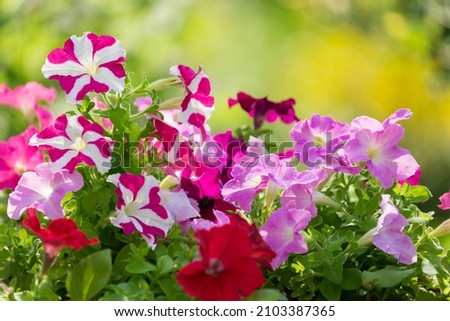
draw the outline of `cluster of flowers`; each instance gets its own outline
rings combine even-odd
[[[77,170],[80,165],[93,167],[115,187],[118,201],[110,217],[111,224],[122,229],[125,235],[139,233],[153,250],[159,239],[165,238],[174,224],[181,225],[184,233],[194,232],[199,244],[199,258],[180,270],[176,279],[188,294],[201,299],[237,300],[247,296],[265,283],[261,269],[277,269],[292,253],[301,254],[308,251],[302,232],[317,214],[317,203],[328,204],[333,202],[319,190],[335,171],[355,175],[366,169],[385,188],[391,187],[395,182],[417,184],[420,177],[420,167],[409,151],[397,146],[405,132],[399,121],[409,119],[413,113],[406,109],[398,110],[381,123],[373,118],[359,117],[348,124],[315,114],[310,120],[299,120],[295,114],[293,98],[277,103],[264,98],[258,99],[242,92],[229,101],[229,107],[238,104],[253,118],[256,131],[266,122],[279,120],[287,124],[295,123],[290,133],[294,147],[281,153],[269,153],[260,137],[250,137],[249,142],[233,136],[231,130],[213,136],[206,122],[215,108],[209,79],[200,67],[197,72],[183,64],[171,68],[170,72],[174,77],[156,84],[184,87],[184,96],[158,105],[148,96],[136,98],[134,104],[138,112],[131,119],[146,116],[153,130],[142,145],[163,160],[159,165],[166,176],[162,182],[143,170],[139,174],[127,172],[125,167],[115,168],[112,154],[115,144],[123,143],[112,138],[116,128],[107,117],[95,119],[94,115],[70,112],[55,118],[40,102],[54,102],[56,91],[32,82],[12,90],[5,85],[0,86],[0,104],[21,109],[30,120],[35,116],[41,128],[30,127],[23,133],[0,143],[0,189],[11,189],[7,209],[9,218],[17,220],[27,211],[23,225],[43,240],[49,267],[61,248],[67,246],[76,249],[99,243],[98,238],[88,239],[70,218],[66,218],[61,202],[68,192],[75,192],[83,188],[83,178]],[[88,93],[98,93],[93,101],[97,110],[118,109],[126,85],[125,52],[119,41],[110,36],[99,36],[88,32],[80,37],[71,36],[62,47],[51,51],[42,68],[44,77],[58,81],[69,104],[81,104]],[[412,239],[402,231],[409,224],[387,194],[383,194],[378,225],[362,238],[361,242],[370,242],[402,263],[412,265],[418,258]],[[251,217],[252,201],[264,194],[265,217]],[[36,210],[52,221],[47,228],[41,227]],[[450,207],[450,192],[441,198],[443,210]],[[117,104],[112,104],[107,95],[114,92]]]

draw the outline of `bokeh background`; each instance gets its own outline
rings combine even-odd
[[[49,51],[60,46],[71,35],[91,31],[98,34],[110,34],[121,40],[127,51],[127,70],[134,72],[138,82],[143,72],[150,79],[167,77],[169,66],[181,63],[196,67],[201,64],[212,82],[217,111],[209,122],[214,132],[252,123],[239,108],[228,110],[227,99],[242,90],[258,97],[267,96],[275,101],[291,97],[297,99],[296,110],[299,118],[307,118],[316,113],[329,115],[341,121],[348,121],[363,114],[382,120],[398,108],[407,107],[414,111],[413,119],[402,123],[406,128],[406,136],[401,145],[410,150],[422,166],[423,176],[422,183],[431,189],[435,197],[422,207],[426,210],[435,210],[442,219],[449,215],[436,209],[437,197],[450,189],[450,3],[445,0],[242,0],[132,0],[122,1],[100,0],[0,0],[0,83],[6,82],[11,88],[33,80],[49,86],[58,84],[44,80],[40,69]],[[0,107],[0,139],[4,140],[18,129],[16,116]],[[289,126],[279,124],[271,127],[277,140],[288,140]],[[62,111],[70,109],[60,93],[56,108]]]

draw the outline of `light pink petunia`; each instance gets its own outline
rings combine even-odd
[[[181,105],[182,111],[177,115],[179,123],[189,123],[198,127],[203,127],[204,123],[211,115],[214,110],[214,97],[210,96],[211,88],[209,79],[203,72],[201,66],[197,72],[196,72],[187,66],[181,65],[177,65],[170,68],[170,72],[171,74],[180,78],[184,85],[186,93]]]
[[[443,210],[447,210],[450,209],[450,191],[446,193],[445,193],[439,197],[441,204],[438,205],[438,209],[439,208]]]
[[[397,124],[397,121],[408,118],[411,114],[405,109],[401,109],[389,117],[383,124],[374,119],[365,116],[356,118],[352,123],[354,137],[346,143],[345,150],[351,162],[365,162],[368,170],[373,176],[379,180],[381,185],[385,188],[390,188],[395,180],[404,180],[414,175],[420,166],[408,150],[402,148],[397,145],[404,135],[404,128]]]
[[[226,182],[222,190],[222,194],[225,200],[231,202],[236,202],[240,208],[248,212],[250,211],[252,202],[256,194],[266,188],[266,200],[270,201],[274,199],[279,190],[288,190],[291,185],[298,185],[298,189],[310,189],[315,187],[327,177],[326,171],[319,168],[298,172],[289,159],[280,159],[278,155],[272,154],[263,154],[262,142],[260,141],[261,145],[248,146],[245,156],[241,159],[239,163],[235,164],[230,174],[233,178]],[[253,143],[257,143],[256,139]]]
[[[54,124],[45,128],[43,131],[34,135],[30,140],[30,145],[48,149],[50,158],[52,162],[51,167],[52,172],[57,172],[62,169],[66,169],[73,173],[76,165],[83,163],[97,168],[100,173],[106,173],[111,167],[111,150],[113,143],[112,139],[103,136],[104,132],[103,128],[98,124],[90,122],[83,116],[68,116],[65,113],[57,118]]]
[[[372,237],[373,244],[380,249],[388,254],[392,255],[401,263],[409,265],[417,261],[417,254],[416,249],[410,237],[403,232],[404,227],[410,224],[399,211],[397,207],[393,205],[390,199],[390,195],[382,194],[382,200],[381,204],[382,214],[379,218],[375,232]]]
[[[135,100],[133,104],[136,106],[139,112],[143,112],[153,104],[153,101],[151,97],[147,96],[145,97],[140,97]]]
[[[11,89],[5,84],[0,84],[0,105],[4,105],[21,110],[22,112],[28,120],[28,121],[33,122],[36,117],[42,127],[46,126],[53,122],[54,118],[51,112],[45,107],[41,105],[41,101],[51,104],[55,100],[56,94],[56,90],[53,88],[48,88],[36,82],[28,82],[27,84]]]
[[[55,49],[51,52],[42,68],[43,75],[47,78],[59,81],[61,87],[66,93],[66,98],[67,102],[74,104],[82,100],[85,95],[90,92],[103,93],[113,90],[117,92],[123,92],[125,85],[125,79],[126,73],[122,63],[125,61],[125,51],[122,47],[120,41],[108,35],[97,36],[96,34],[90,32],[86,32],[80,37],[72,36],[65,42],[64,47]]]
[[[29,146],[28,142],[31,136],[35,135],[36,131],[35,126],[29,126],[24,132],[17,136],[10,137],[7,142],[0,142],[0,189],[9,188],[14,189],[16,186],[23,172],[28,171],[32,171],[38,165],[44,161],[44,158],[37,147]]]
[[[306,228],[311,219],[311,214],[308,210],[282,207],[271,214],[267,222],[261,227],[260,232],[261,235],[264,240],[276,254],[276,256],[271,263],[272,268],[275,269],[288,259],[289,254],[293,253],[300,254],[307,252],[307,246],[300,232]]]
[[[42,163],[36,167],[34,171],[25,172],[20,179],[14,191],[10,194],[7,207],[7,213],[10,218],[18,220],[23,212],[29,207],[33,207],[45,214],[49,218],[53,220],[64,217],[63,208],[62,210],[61,202],[67,192],[75,192],[82,188],[84,184],[82,176],[77,172],[70,173],[66,170],[62,170],[57,173],[50,172],[50,163]]]
[[[116,207],[116,211],[111,218],[112,224],[123,229],[126,235],[136,232],[142,235],[150,247],[155,248],[158,236],[164,238],[174,223],[185,221],[190,218],[196,217],[199,215],[191,205],[184,191],[176,192],[171,192],[161,189],[157,180],[152,176],[135,175],[128,173],[115,174],[108,177],[108,181],[117,186],[116,191],[119,198]]]
[[[350,125],[336,121],[330,117],[314,114],[310,120],[302,120],[296,123],[290,133],[291,137],[295,144],[294,151],[297,158],[304,164],[309,167],[322,167],[351,174],[355,174],[359,172],[360,168],[352,165],[348,162],[346,153],[343,149],[344,144],[351,136],[351,130]]]

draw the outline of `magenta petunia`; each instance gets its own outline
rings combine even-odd
[[[120,41],[108,35],[97,36],[96,34],[89,32],[85,32],[81,37],[71,36],[65,43],[63,48],[54,49],[48,56],[42,68],[43,75],[47,78],[59,81],[61,87],[66,93],[66,98],[67,102],[74,104],[82,100],[85,95],[90,92],[103,93],[113,90],[117,92],[123,92],[125,85],[125,78],[126,74],[123,65],[125,58],[125,51],[122,47]]]
[[[437,207],[443,210],[447,210],[450,209],[450,191],[446,193],[445,193],[439,197],[440,203]]]
[[[13,189],[15,188],[23,172],[32,171],[39,164],[44,162],[44,158],[37,147],[31,146],[28,145],[29,140],[36,132],[36,128],[33,126],[29,126],[24,132],[17,136],[10,137],[7,142],[0,142],[0,189],[8,188]]]
[[[10,194],[7,207],[7,213],[10,218],[18,220],[26,209],[30,207],[34,207],[52,220],[64,217],[64,213],[61,204],[61,202],[67,192],[75,192],[82,188],[84,184],[82,176],[77,172],[69,173],[66,169],[56,173],[50,172],[50,163],[42,163],[35,168],[34,171],[28,171],[23,174],[18,183],[14,191]]]
[[[239,92],[236,99],[229,98],[228,102],[229,108],[239,103],[243,109],[254,119],[254,128],[258,130],[266,119],[269,122],[274,122],[279,118],[283,123],[289,124],[299,120],[295,113],[294,107],[295,103],[295,100],[291,98],[280,102],[274,102],[267,99],[267,97],[261,98],[255,98],[243,92]]]
[[[373,176],[379,180],[381,185],[385,188],[390,188],[395,180],[403,180],[407,179],[415,174],[420,167],[417,162],[408,150],[402,148],[397,145],[404,135],[404,128],[395,122],[403,119],[407,119],[410,115],[407,111],[402,109],[393,114],[382,124],[376,120],[365,116],[356,118],[352,123],[354,133],[354,137],[347,142],[345,149],[350,161],[355,162],[365,162],[368,170]]]
[[[375,232],[372,237],[373,244],[380,249],[388,254],[392,255],[401,263],[409,265],[417,261],[417,251],[410,237],[403,232],[404,227],[410,224],[399,211],[397,207],[393,205],[390,199],[390,195],[382,194],[382,200],[381,204],[382,214],[378,220],[377,226]]]
[[[222,183],[224,184],[232,178],[230,173],[233,166],[241,160],[244,156],[246,150],[246,146],[242,140],[237,138],[233,136],[231,130],[228,130],[225,132],[214,135],[213,139],[217,143],[220,148],[218,149],[222,152],[222,156],[221,160],[222,162],[220,178]]]
[[[111,217],[112,225],[122,228],[126,235],[136,232],[142,235],[150,247],[155,248],[157,243],[158,237],[164,238],[175,222],[182,222],[199,215],[191,205],[184,191],[176,192],[171,192],[161,189],[157,180],[152,176],[137,175],[128,173],[115,174],[108,177],[108,181],[116,185],[116,192],[119,198],[116,207],[116,211]]]
[[[56,95],[56,90],[53,88],[48,88],[36,82],[29,82],[24,85],[16,87],[15,89],[11,89],[5,84],[0,84],[0,105],[4,105],[21,110],[29,122],[33,122],[36,117],[39,122],[40,126],[44,127],[52,123],[54,119],[53,115],[46,107],[42,106],[41,101],[50,104],[54,102]]]
[[[217,168],[210,168],[201,164],[201,166],[195,175],[199,175],[197,179],[192,179],[192,169],[187,167],[183,170],[180,182],[180,187],[184,190],[191,201],[198,210],[200,217],[192,219],[184,223],[185,230],[192,226],[198,227],[202,225],[199,221],[210,221],[212,224],[223,225],[223,223],[228,221],[225,213],[230,212],[234,212],[238,209],[234,205],[224,200],[221,193],[222,184],[220,180],[220,170]],[[215,216],[218,213],[220,217]],[[207,223],[203,223],[203,225],[208,225]]]
[[[189,67],[184,65],[177,65],[170,68],[170,73],[175,76],[179,77],[184,85],[186,94],[181,104],[182,111],[178,113],[177,118],[180,123],[188,123],[201,128],[205,122],[211,115],[214,110],[214,97],[210,95],[211,91],[210,79],[204,74],[202,69],[200,66],[198,71],[196,72]]]
[[[413,175],[407,178],[402,180],[398,180],[399,185],[404,185],[402,184],[407,183],[411,186],[414,186],[419,184],[421,177],[421,168],[419,167]]]
[[[103,136],[104,132],[103,128],[98,124],[90,122],[83,116],[68,116],[64,114],[56,119],[54,124],[47,127],[39,133],[35,134],[30,140],[30,145],[48,149],[49,154],[51,161],[51,168],[52,172],[57,172],[62,169],[66,169],[73,173],[76,165],[83,163],[91,166],[95,166],[100,173],[106,173],[111,167],[111,150],[113,143],[112,139]]]
[[[302,254],[307,252],[307,246],[300,232],[306,228],[311,219],[311,214],[308,210],[301,209],[282,207],[271,214],[265,224],[261,227],[260,232],[261,235],[264,240],[276,254],[276,256],[271,263],[272,268],[274,269],[278,268],[281,264],[287,260],[290,253]]]
[[[348,161],[343,147],[345,143],[351,136],[351,129],[349,125],[336,121],[330,117],[326,116],[321,116],[315,113],[310,120],[302,120],[296,123],[290,133],[291,137],[295,144],[294,148],[296,157],[305,165],[309,167],[316,167],[320,166],[326,168],[347,173],[354,174],[359,173],[359,167],[351,165]]]

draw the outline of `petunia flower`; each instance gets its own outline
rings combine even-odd
[[[211,89],[210,81],[201,68],[196,72],[189,67],[184,65],[177,65],[172,67],[171,67],[169,72],[173,75],[179,77],[184,85],[186,94],[181,104],[181,111],[177,116],[178,121],[181,123],[188,123],[201,128],[205,122],[211,115],[214,110],[214,97],[210,95]]]
[[[414,175],[419,168],[418,164],[409,151],[398,146],[397,145],[404,135],[404,128],[395,122],[403,119],[407,119],[410,114],[405,110],[399,110],[388,118],[383,124],[374,119],[367,117],[359,117],[352,121],[352,125],[354,133],[354,137],[348,141],[344,148],[351,162],[365,162],[368,170],[373,176],[379,180],[381,185],[385,188],[390,188],[395,180],[404,180]]]
[[[380,249],[388,254],[392,255],[401,263],[409,265],[417,261],[417,254],[416,249],[410,237],[403,233],[403,228],[409,225],[408,221],[404,217],[399,211],[397,207],[393,205],[390,199],[390,195],[383,194],[381,204],[382,214],[378,220],[377,226],[375,232],[372,237],[373,244]]]
[[[222,194],[225,200],[231,202],[236,202],[242,210],[249,212],[251,207],[252,202],[257,193],[266,189],[266,201],[269,205],[279,190],[285,190],[292,185],[301,185],[306,189],[315,187],[328,176],[324,169],[314,169],[298,172],[289,159],[280,159],[276,154],[266,154],[260,155],[261,151],[248,145],[246,155],[239,163],[235,164],[231,172],[232,179],[225,184],[222,190]]]
[[[21,110],[29,122],[33,122],[36,117],[39,122],[43,128],[53,122],[54,118],[51,112],[45,107],[41,105],[42,101],[50,104],[54,102],[56,95],[56,90],[53,88],[48,88],[36,82],[29,82],[24,85],[16,87],[15,89],[11,89],[5,84],[0,84],[0,105],[4,105]]]
[[[61,87],[66,93],[66,99],[68,103],[74,104],[81,101],[86,94],[92,91],[99,93],[103,93],[113,90],[120,93],[124,90],[126,73],[122,64],[125,60],[125,51],[122,47],[120,41],[108,35],[97,36],[96,34],[89,32],[85,32],[81,37],[71,36],[65,43],[63,48],[54,49],[48,56],[42,68],[43,75],[47,78],[59,81]]]
[[[56,173],[50,172],[50,163],[42,163],[32,171],[25,172],[20,179],[14,191],[9,196],[7,208],[7,214],[12,219],[18,220],[26,209],[30,207],[34,207],[52,220],[64,217],[64,213],[61,206],[61,202],[67,192],[75,192],[82,188],[84,184],[82,176],[77,172],[69,173],[66,169]]]
[[[136,106],[139,112],[143,112],[153,104],[153,101],[151,97],[147,96],[145,97],[140,97],[135,100],[133,104]]]
[[[247,232],[237,224],[229,224],[218,227],[215,227],[209,230],[198,230],[195,235],[199,242],[199,250],[201,258],[192,262],[181,269],[177,275],[177,280],[188,295],[199,298],[201,300],[239,300],[250,295],[251,293],[264,284],[264,277],[256,261],[252,256],[253,252],[253,247]]]
[[[220,181],[224,184],[232,179],[231,172],[232,167],[241,160],[244,156],[246,150],[246,146],[243,141],[233,136],[231,130],[214,135],[213,140],[221,146],[222,156],[222,168],[220,176]]]
[[[307,210],[294,208],[282,207],[274,211],[269,217],[267,221],[260,229],[261,236],[270,247],[277,255],[271,264],[272,268],[275,269],[288,259],[289,254],[294,253],[299,254],[306,253],[308,249],[303,237],[300,232],[306,228],[312,217],[311,213]]]
[[[224,200],[221,193],[222,184],[220,180],[220,170],[217,168],[209,168],[203,165],[200,165],[199,171],[201,171],[200,177],[197,179],[191,179],[192,171],[188,166],[183,171],[180,183],[181,190],[184,190],[191,201],[198,209],[200,217],[188,221],[184,224],[187,229],[191,225],[195,230],[203,225],[209,225],[206,223],[202,223],[196,221],[209,221],[214,224],[222,225],[228,220],[223,217],[223,213],[234,212],[238,209],[234,205]],[[216,213],[220,213],[221,218],[216,217]]]
[[[398,180],[399,185],[404,185],[402,184],[407,183],[411,186],[414,186],[419,184],[421,177],[421,169],[419,166],[415,173],[411,176],[407,178],[402,180]]]
[[[23,172],[29,171],[33,171],[37,165],[44,162],[44,158],[37,147],[29,146],[28,143],[30,137],[36,133],[36,128],[33,126],[29,126],[24,132],[17,136],[10,137],[7,142],[0,142],[0,189],[10,188],[11,189],[15,188]]]
[[[22,221],[22,225],[41,239],[44,247],[44,253],[45,251],[43,266],[40,274],[45,274],[59,252],[64,247],[68,247],[78,251],[83,247],[98,244],[99,240],[95,238],[88,239],[86,235],[79,229],[73,220],[66,218],[61,218],[51,221],[47,228],[41,227],[35,208],[28,208],[26,218]]]
[[[438,209],[439,208],[443,210],[447,210],[450,209],[450,191],[446,193],[445,193],[439,197],[440,202],[442,202],[438,205]]]
[[[28,208],[26,217],[22,222],[23,226],[32,232],[42,240],[46,254],[51,258],[55,257],[63,247],[69,247],[75,250],[79,250],[86,246],[98,244],[99,240],[95,238],[88,239],[86,235],[80,230],[78,228],[75,222],[71,219],[65,218],[61,218],[51,221],[47,228],[42,228],[39,221],[35,208]]]
[[[90,122],[83,116],[68,116],[64,114],[56,119],[54,124],[47,127],[39,133],[35,134],[30,140],[29,145],[48,149],[49,154],[51,161],[51,168],[52,172],[57,172],[63,169],[73,172],[76,166],[81,163],[96,167],[100,173],[106,173],[111,167],[111,151],[113,140],[103,136],[104,130],[99,124]]]
[[[155,249],[158,237],[165,237],[175,221],[181,222],[199,215],[191,205],[186,195],[183,191],[177,192],[171,192],[161,189],[156,179],[152,176],[147,176],[124,173],[109,176],[107,180],[117,186],[116,191],[119,198],[116,207],[116,211],[111,218],[112,224],[123,229],[125,234],[128,235],[134,232],[141,234],[151,248]]]
[[[291,137],[295,144],[294,148],[295,154],[299,161],[309,167],[315,167],[320,166],[326,168],[348,173],[355,174],[359,171],[359,167],[351,165],[347,160],[347,158],[343,152],[343,147],[345,143],[351,136],[351,129],[349,125],[336,121],[330,117],[314,114],[310,120],[302,120],[296,123],[290,133]]]
[[[265,120],[269,122],[275,122],[278,118],[284,123],[288,124],[299,120],[295,113],[294,107],[295,103],[295,100],[291,98],[280,102],[274,102],[267,99],[267,97],[261,98],[255,98],[243,92],[239,92],[236,99],[229,98],[228,103],[230,108],[238,103],[240,104],[243,110],[244,110],[253,118],[255,130],[259,129]]]

